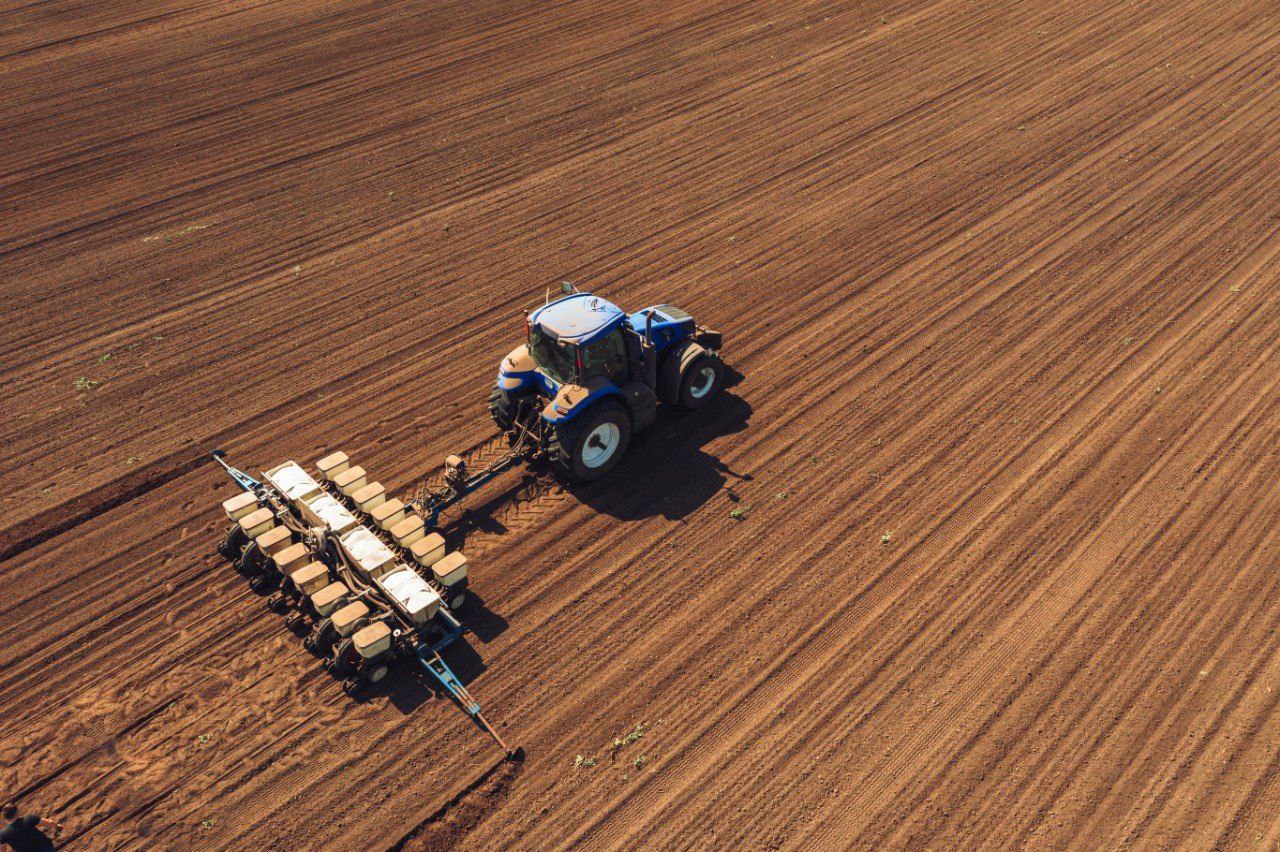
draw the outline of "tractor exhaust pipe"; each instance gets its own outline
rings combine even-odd
[[[645,334],[642,343],[642,353],[645,376],[645,384],[651,389],[657,390],[656,352],[652,342],[652,327],[654,311],[650,309],[646,314]]]

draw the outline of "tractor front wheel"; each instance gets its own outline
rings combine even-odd
[[[624,406],[618,399],[607,397],[594,403],[588,410],[568,421],[554,426],[549,454],[559,470],[573,480],[581,482],[593,481],[604,476],[615,466],[626,450],[631,434],[631,420]]]
[[[701,354],[687,367],[681,379],[678,405],[683,409],[691,411],[700,408],[712,399],[720,392],[723,382],[723,363],[720,358],[710,353]]]
[[[491,391],[488,404],[489,411],[493,420],[500,430],[507,432],[514,428],[522,399],[528,396],[529,392],[521,393],[511,393],[495,385]]]

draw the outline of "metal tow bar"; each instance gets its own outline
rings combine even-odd
[[[417,647],[417,655],[424,668],[451,694],[468,715],[495,740],[509,758],[516,757],[517,753],[509,748],[497,731],[484,717],[480,706],[471,696],[451,669],[436,650],[425,644]]]
[[[519,462],[522,457],[519,452],[514,450],[480,471],[464,477],[459,481],[450,482],[450,491],[443,493],[430,493],[410,500],[409,507],[423,515],[426,528],[433,529],[438,527],[442,513]]]
[[[226,453],[220,449],[214,449],[209,453],[217,462],[243,490],[253,493],[261,498],[265,493],[265,485],[246,473],[232,466],[224,460]]]

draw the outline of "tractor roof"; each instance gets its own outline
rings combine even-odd
[[[626,319],[626,314],[619,308],[603,298],[587,293],[576,293],[536,309],[530,316],[530,322],[540,327],[544,332],[555,336],[564,343],[587,344],[613,330]]]

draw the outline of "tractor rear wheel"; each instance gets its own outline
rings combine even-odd
[[[631,421],[623,403],[612,397],[607,397],[592,404],[588,410],[568,421],[554,426],[549,451],[556,466],[563,474],[579,482],[593,481],[606,475],[617,463],[627,448],[631,434]]]

